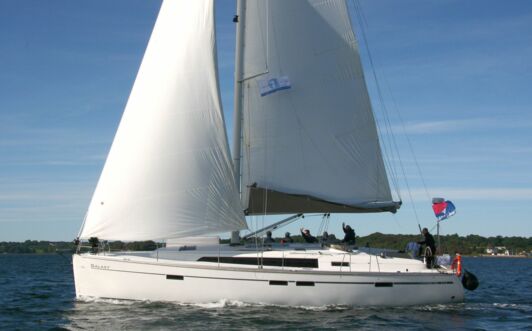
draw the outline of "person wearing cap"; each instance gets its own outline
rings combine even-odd
[[[314,243],[318,242],[317,238],[311,235],[309,230],[307,229],[302,228],[300,229],[302,237],[306,241],[304,242],[310,243]]]
[[[434,259],[434,256],[436,252],[435,242],[434,238],[429,232],[427,228],[423,228],[422,233],[424,237],[423,241],[416,242],[421,245],[426,245],[425,252],[425,256],[426,260],[427,268],[432,268]]]
[[[270,243],[270,244],[275,242],[275,241],[272,237],[272,233],[271,231],[267,231],[266,234],[266,238],[264,239],[264,243]]]

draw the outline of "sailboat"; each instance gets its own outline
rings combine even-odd
[[[307,306],[340,305],[387,306],[462,302],[465,296],[460,277],[451,268],[428,269],[421,260],[376,253],[352,247],[319,244],[247,244],[239,238],[239,231],[247,228],[246,215],[295,215],[287,220],[297,219],[306,213],[355,213],[396,212],[402,203],[393,201],[356,41],[345,0],[241,0],[237,2],[237,42],[235,71],[233,157],[229,149],[218,83],[213,0],[164,0],[130,96],[79,234],[81,241],[96,237],[101,241],[164,241],[166,246],[147,252],[114,252],[102,249],[74,254],[73,262],[77,298],[91,297],[193,303],[214,302],[223,299],[255,303]],[[222,245],[217,235],[232,232],[232,244]]]

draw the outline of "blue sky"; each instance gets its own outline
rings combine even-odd
[[[399,151],[421,226],[433,227],[434,219],[428,198],[403,132],[407,132],[430,196],[443,196],[454,201],[458,211],[455,217],[442,223],[444,233],[532,236],[531,216],[528,208],[532,202],[532,2],[525,0],[502,1],[496,0],[361,0],[365,18],[363,25]],[[18,241],[28,239],[70,240],[77,234],[133,83],[161,2],[149,0],[2,0],[0,7],[0,240]],[[398,214],[334,216],[329,231],[340,233],[340,222],[347,221],[362,235],[378,231],[388,233],[416,233],[417,223],[405,181],[399,184],[404,205]],[[234,47],[234,0],[217,0],[217,16],[220,81],[226,119],[232,119],[232,82]],[[377,118],[382,124],[384,111],[379,101],[364,42],[360,41],[362,56]],[[315,231],[319,225],[319,218],[309,218],[304,225]],[[287,229],[293,233],[304,223],[298,222]],[[359,38],[361,34],[359,21],[353,16]],[[396,108],[402,116],[404,127],[397,116]],[[383,130],[383,142],[388,141],[388,134]],[[397,156],[391,155],[392,162],[397,162]]]

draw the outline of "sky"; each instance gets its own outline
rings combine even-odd
[[[348,0],[376,117],[381,124],[388,119],[394,132],[393,138],[382,126],[382,144],[394,143],[396,152],[386,156],[395,164],[403,163],[403,170],[398,166],[400,195],[404,205],[397,214],[333,215],[329,227],[330,233],[340,234],[341,221],[351,224],[360,236],[375,232],[416,234],[419,225],[432,228],[435,224],[430,197],[439,196],[452,200],[457,208],[456,216],[441,223],[443,234],[496,236],[532,236],[531,216],[528,209],[532,201],[532,2],[528,0],[501,1],[497,0]],[[70,240],[77,235],[132,86],[160,6],[159,0],[0,0],[0,241],[47,240]],[[235,12],[235,0],[216,0],[216,9],[220,86],[227,127],[231,140],[235,28],[232,17]],[[293,234],[303,225],[315,233],[320,225],[320,217],[310,217],[287,227]],[[251,226],[280,219],[248,219]],[[354,11],[357,2],[363,10]]]

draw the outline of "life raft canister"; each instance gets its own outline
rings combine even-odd
[[[451,266],[452,268],[455,272],[458,277],[460,277],[462,273],[462,269],[461,256],[458,252],[456,255],[456,256],[453,261]]]

